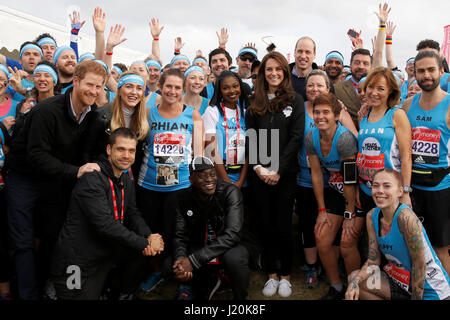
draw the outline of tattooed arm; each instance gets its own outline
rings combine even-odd
[[[405,240],[408,247],[411,258],[412,266],[411,276],[412,296],[411,300],[422,300],[425,280],[426,265],[422,231],[422,226],[416,215],[408,209],[402,209],[398,216],[398,223],[399,229]]]
[[[372,276],[374,271],[379,270],[379,266],[381,263],[381,253],[379,249],[376,235],[375,230],[373,224],[372,217],[374,209],[372,209],[367,215],[366,219],[366,223],[369,241],[369,248],[368,259],[360,270],[358,274],[351,280],[348,286],[345,297],[346,300],[359,300],[359,283],[366,280],[371,276]]]

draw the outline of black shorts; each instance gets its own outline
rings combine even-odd
[[[402,288],[395,282],[392,280],[393,279],[386,274],[385,274],[388,279],[390,288],[391,299],[392,301],[407,300],[411,300],[411,295]]]
[[[376,207],[376,206],[372,197],[368,195],[360,188],[359,191],[359,197],[362,208],[361,208],[364,213],[365,214],[366,214],[372,209]]]
[[[344,216],[345,207],[346,201],[343,195],[337,191],[331,188],[325,188],[324,191],[324,199],[327,213],[333,214],[341,216]]]
[[[427,191],[416,189],[414,189],[411,195],[411,200],[413,205],[413,209],[416,214],[421,220],[432,245],[433,247],[441,248],[450,245],[450,188],[449,188],[437,191]]]

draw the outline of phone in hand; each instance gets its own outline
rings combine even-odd
[[[347,33],[349,36],[354,38],[358,38],[360,34],[354,30],[353,29],[349,29]]]

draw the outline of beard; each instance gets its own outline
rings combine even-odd
[[[430,92],[434,90],[435,88],[439,86],[440,82],[440,79],[434,79],[433,77],[431,84],[424,84],[422,83],[426,80],[418,81],[417,82],[418,84],[421,89],[426,92]]]

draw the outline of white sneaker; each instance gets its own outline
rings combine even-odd
[[[279,283],[278,289],[278,293],[281,297],[285,298],[289,297],[292,293],[291,285],[290,281],[286,280],[287,279],[282,279]]]
[[[274,279],[269,279],[265,284],[263,289],[262,292],[265,297],[270,297],[274,295],[277,291],[279,285],[279,281]]]

